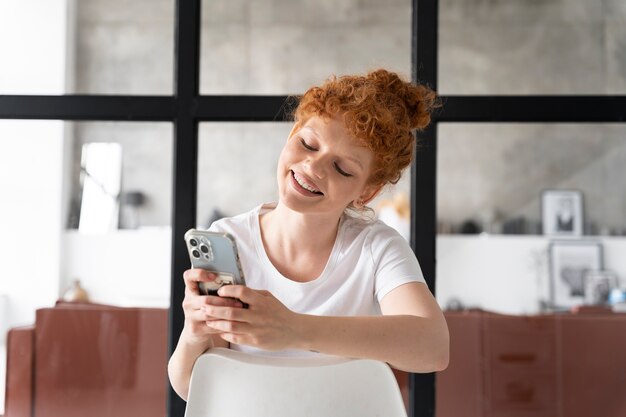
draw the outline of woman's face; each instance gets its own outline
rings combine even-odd
[[[340,216],[348,205],[359,200],[369,200],[378,189],[366,183],[372,171],[373,155],[372,151],[362,146],[347,131],[341,122],[335,119],[327,120],[314,116],[301,125],[297,124],[293,128],[279,158],[277,173],[280,201],[295,211],[306,213],[333,214]]]

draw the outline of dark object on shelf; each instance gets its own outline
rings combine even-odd
[[[595,235],[600,235],[600,230],[596,223],[590,222],[586,222],[583,229],[584,233],[584,235],[594,236]]]
[[[214,222],[226,217],[226,213],[225,215],[220,209],[216,208],[214,208],[207,222],[206,227],[209,228]]]
[[[446,311],[461,311],[465,310],[465,307],[463,303],[460,299],[456,298],[453,298],[449,299],[446,305]]]
[[[144,193],[140,191],[131,191],[122,193],[120,198],[121,206],[121,226],[125,229],[137,229],[140,225],[139,208],[145,205],[147,199]]]
[[[139,207],[145,204],[146,200],[145,194],[140,191],[133,191],[129,192],[124,192],[121,196],[121,203],[133,207]]]
[[[481,233],[482,229],[478,223],[473,220],[466,220],[461,224],[460,231],[461,234],[477,234]]]
[[[502,232],[504,234],[520,235],[528,233],[528,223],[525,217],[518,217],[511,219],[507,220],[503,223]]]

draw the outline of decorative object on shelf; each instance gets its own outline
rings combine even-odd
[[[542,193],[542,215],[543,233],[544,235],[564,237],[568,236],[575,237],[583,235],[583,201],[582,192],[575,190],[547,190]]]
[[[61,298],[62,301],[69,302],[89,302],[89,297],[87,291],[80,285],[80,280],[76,279],[72,283],[64,292]]]
[[[121,186],[122,164],[122,146],[118,143],[87,143],[82,146],[80,179],[81,187],[81,199],[79,223],[78,229],[83,233],[106,233],[117,229],[119,220],[119,198]]]
[[[383,200],[377,207],[378,211],[377,215],[378,219],[382,221],[389,226],[395,229],[399,233],[408,241],[410,240],[410,205],[408,197],[405,193],[396,193],[391,200]]]
[[[480,225],[474,220],[470,219],[466,220],[461,224],[460,231],[461,234],[478,234],[482,232],[482,229]]]
[[[140,191],[129,191],[121,194],[121,227],[125,229],[135,229],[140,226],[139,211],[140,207],[144,205],[146,201],[146,198],[144,193]]]
[[[549,246],[551,304],[553,308],[569,308],[585,303],[585,276],[590,271],[603,270],[603,252],[601,243],[589,241],[572,240],[570,241],[554,241]]]
[[[614,312],[622,312],[626,313],[626,288],[615,288],[610,291],[609,297],[609,304],[611,305]]]
[[[205,224],[204,228],[208,229],[214,222],[219,220],[227,216],[228,215],[218,208],[214,207],[208,219]]]
[[[526,218],[522,216],[508,219],[503,222],[502,231],[503,234],[512,235],[521,235],[528,234],[528,222]]]
[[[590,270],[585,273],[584,279],[585,285],[585,303],[589,305],[604,305],[608,303],[611,291],[618,286],[617,276],[613,271],[605,270]]]
[[[463,303],[459,298],[453,297],[448,300],[446,304],[445,311],[461,311],[465,310],[465,307]]]

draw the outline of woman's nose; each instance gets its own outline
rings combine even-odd
[[[319,179],[323,178],[326,174],[326,157],[322,155],[315,155],[309,157],[306,162],[306,166],[308,169],[309,173],[313,178],[317,178]]]

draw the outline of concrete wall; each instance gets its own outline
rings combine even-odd
[[[624,94],[626,90],[626,4],[621,0],[553,0],[531,1],[491,0],[440,0],[440,80],[439,91],[444,94]]]
[[[548,0],[540,2],[516,2],[501,0],[441,0],[440,5],[440,56],[439,91],[443,94],[622,94],[626,93],[626,5],[618,0]],[[402,0],[379,2],[362,0],[293,2],[278,0],[255,1],[204,1],[202,19],[201,91],[205,94],[297,94],[332,73],[361,72],[381,65],[408,75],[410,71],[410,1]],[[450,125],[441,127],[438,208],[441,220],[454,224],[491,215],[504,219],[522,215],[537,223],[539,219],[539,190],[554,187],[581,188],[585,193],[588,219],[605,231],[622,227],[626,190],[609,180],[623,177],[624,134],[622,126],[511,125]],[[76,89],[82,93],[167,94],[172,92],[173,0],[134,2],[92,0],[78,2]],[[204,124],[201,129],[198,223],[203,224],[216,207],[229,215],[275,197],[272,158],[278,155],[289,125],[227,124]],[[129,136],[140,135],[142,139],[125,141],[124,148],[129,161],[125,163],[124,188],[143,188],[151,202],[141,213],[145,225],[161,225],[170,223],[171,190],[163,184],[170,184],[172,148],[160,145],[156,153],[151,136],[160,144],[168,142],[166,128],[154,133],[148,125],[143,135],[139,124],[129,130]],[[78,129],[78,147],[88,140],[115,140],[128,125],[85,123]],[[395,188],[408,192],[408,179]]]

